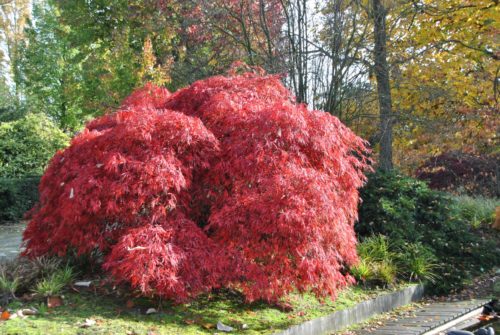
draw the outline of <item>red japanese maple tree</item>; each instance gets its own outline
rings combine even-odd
[[[261,298],[272,302],[294,289],[315,291],[319,295],[335,295],[338,289],[353,281],[344,269],[357,261],[353,223],[357,219],[358,189],[365,181],[364,171],[368,169],[365,142],[334,117],[321,111],[309,111],[305,105],[298,104],[277,77],[247,73],[242,75],[218,76],[199,81],[173,94],[151,85],[137,91],[125,100],[120,110],[90,122],[84,131],[74,138],[69,148],[56,154],[42,179],[40,204],[32,210],[32,217],[24,235],[27,256],[50,254],[65,255],[70,249],[84,255],[98,249],[106,256],[103,266],[117,282],[127,282],[147,295],[156,295],[183,301],[214,288],[231,287],[241,290],[249,302]]]

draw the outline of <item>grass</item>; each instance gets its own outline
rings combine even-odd
[[[455,205],[457,209],[460,216],[465,219],[470,223],[473,228],[479,228],[483,223],[488,225],[494,223],[495,213],[495,208],[500,205],[500,200],[498,199],[487,198],[478,196],[474,197],[468,196],[466,195],[454,196],[455,201]]]
[[[12,280],[8,279],[5,274],[0,273],[0,293],[3,294],[9,294],[14,295],[19,285],[19,280],[16,278]]]
[[[369,282],[387,285],[392,285],[396,282],[398,274],[398,269],[394,261],[397,255],[396,253],[392,252],[387,237],[380,235],[375,235],[364,239],[357,247],[358,253],[361,260],[359,264],[351,269],[353,276],[358,280],[365,283]]]
[[[0,334],[17,335],[15,334],[34,335],[59,334],[63,335],[78,334],[188,334],[212,334],[218,330],[214,327],[218,321],[236,328],[231,334],[270,334],[296,324],[350,307],[361,301],[371,298],[389,291],[380,289],[366,290],[359,287],[352,287],[341,292],[335,302],[328,299],[322,302],[310,294],[293,294],[288,297],[294,311],[286,312],[264,303],[244,304],[238,294],[227,292],[204,296],[189,304],[175,306],[146,299],[135,299],[133,307],[127,308],[125,298],[99,296],[89,292],[65,294],[63,306],[48,310],[44,303],[24,303],[16,301],[7,306],[14,311],[21,308],[34,307],[41,312],[37,315],[25,319],[17,318],[0,323]],[[88,329],[79,327],[86,319],[93,319],[97,323]],[[160,312],[146,316],[144,312],[149,308],[156,308]],[[245,330],[239,330],[244,323],[249,327]]]
[[[59,294],[65,286],[67,286],[72,280],[74,276],[72,268],[67,266],[61,269],[60,269],[48,276],[39,281],[33,291],[38,294],[46,297]]]

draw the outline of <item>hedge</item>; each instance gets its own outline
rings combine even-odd
[[[23,218],[24,213],[34,206],[34,205],[38,200],[38,185],[40,181],[40,176],[27,176],[29,177],[9,178],[0,178],[0,223],[3,223],[11,221],[17,221]]]

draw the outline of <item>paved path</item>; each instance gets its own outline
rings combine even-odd
[[[420,335],[425,333],[457,318],[462,316],[483,305],[489,301],[481,299],[453,302],[440,302],[432,303],[424,307],[419,308],[409,315],[395,320],[388,320],[384,322],[375,329],[367,330],[359,330],[354,333],[357,335]]]
[[[0,224],[0,260],[7,258],[12,258],[16,256],[20,251],[19,247],[20,247],[22,237],[22,233],[26,224],[20,223],[18,224]]]

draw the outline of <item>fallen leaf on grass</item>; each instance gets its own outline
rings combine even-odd
[[[74,286],[85,287],[87,287],[88,288],[91,284],[93,282],[89,281],[78,281],[74,283]]]
[[[144,313],[147,315],[153,314],[157,313],[157,310],[154,308],[148,308],[146,312]]]
[[[47,304],[48,308],[53,308],[58,307],[63,305],[63,301],[62,301],[61,297],[55,296],[51,296],[47,298]]]
[[[87,328],[95,325],[96,323],[96,321],[92,319],[86,319],[84,323],[79,326],[82,328]]]
[[[239,320],[234,318],[230,318],[232,319],[229,319],[229,322],[237,327],[240,327],[242,324],[243,323]]]
[[[27,316],[24,316],[21,310],[19,310],[15,313],[11,314],[10,318],[8,319],[14,319],[18,317],[22,318],[23,319],[27,318]]]
[[[202,324],[203,328],[208,329],[216,328],[215,327],[215,325],[211,323],[206,323]]]
[[[224,324],[220,321],[218,321],[217,324],[217,330],[223,331],[226,332],[230,332],[234,330],[234,328],[226,325]]]
[[[38,314],[38,312],[36,310],[32,309],[22,309],[17,311],[17,314],[22,317],[22,316],[26,317],[27,316],[32,316]]]
[[[195,323],[195,320],[189,319],[184,319],[184,322],[189,325],[191,325]]]
[[[9,319],[11,315],[10,312],[6,311],[3,311],[0,316],[0,320],[5,321]]]

